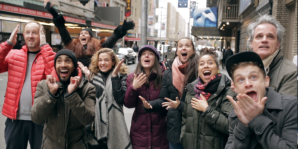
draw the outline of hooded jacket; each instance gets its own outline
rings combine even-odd
[[[0,73],[8,71],[8,79],[4,102],[2,112],[3,115],[11,119],[15,120],[17,116],[17,112],[18,110],[20,97],[23,86],[25,80],[27,67],[28,47],[23,45],[22,49],[12,49],[13,46],[7,42],[0,43]],[[45,44],[40,47],[40,52],[36,56],[31,69],[31,76],[26,76],[31,78],[31,88],[32,99],[33,101],[35,94],[37,85],[41,80],[46,79],[46,76],[49,75],[54,64],[54,58],[56,53],[52,49],[48,44]],[[35,102],[32,101],[32,105]]]
[[[72,93],[67,93],[67,86],[63,86],[60,82],[58,82],[59,88],[57,91],[56,95],[52,95],[49,90],[47,84],[46,80],[42,80],[38,85],[34,100],[35,101],[31,112],[32,121],[37,124],[44,124],[42,144],[41,149],[56,149],[60,148],[65,149],[87,149],[86,127],[85,126],[89,124],[94,120],[95,114],[94,109],[95,101],[95,97],[96,91],[94,86],[86,80],[81,79],[81,81],[76,91]],[[51,74],[57,80],[59,80],[55,69],[54,68]],[[82,76],[81,72],[78,68],[79,76]]]

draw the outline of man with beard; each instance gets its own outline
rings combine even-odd
[[[31,117],[31,110],[36,89],[37,83],[42,80],[46,79],[46,75],[50,74],[55,54],[50,46],[45,41],[45,36],[43,32],[43,27],[37,22],[32,21],[25,24],[23,35],[26,45],[19,49],[11,49],[17,43],[17,33],[20,26],[18,24],[11,34],[10,38],[7,41],[0,44],[0,73],[4,72],[8,72],[8,80],[2,112],[3,115],[7,117],[5,124],[5,136],[6,149],[27,149],[28,140],[32,149],[40,149],[41,145],[43,127],[32,122]]]
[[[236,101],[230,96],[226,96],[232,104],[234,108],[229,117],[229,137],[225,149],[260,149],[264,148],[268,149],[297,148],[296,144],[297,114],[297,97],[295,97],[278,93],[271,88],[268,88],[270,82],[270,78],[266,74],[265,68],[259,55],[253,52],[249,51],[247,52],[242,52],[230,57],[226,62],[227,71],[232,79],[232,85],[235,91],[238,95],[236,96],[237,100]]]
[[[65,25],[65,21],[62,15],[59,15],[56,10],[52,7],[52,4],[48,1],[50,0],[45,0],[44,5],[48,12],[52,14],[53,18],[53,22],[58,29],[63,43],[64,43],[65,47],[66,48],[72,51],[77,55],[78,61],[82,62],[84,66],[89,66],[91,58],[95,52],[102,48],[113,48],[113,47],[118,40],[119,39],[126,35],[127,31],[134,28],[135,25],[133,21],[128,21],[124,20],[123,24],[118,26],[114,31],[112,35],[105,40],[102,41],[97,39],[93,38],[92,31],[90,28],[86,28],[81,30],[79,35],[77,38],[73,39],[71,38],[69,33]]]
[[[74,52],[67,49],[64,49],[57,52],[54,61],[54,69],[52,71],[51,75],[48,75],[46,80],[42,80],[37,86],[37,89],[34,100],[34,104],[31,111],[32,121],[37,124],[44,124],[42,147],[44,149],[56,149],[60,148],[67,149],[71,149],[75,148],[80,149],[87,149],[86,131],[85,126],[89,124],[94,120],[95,114],[94,110],[95,102],[95,93],[96,95],[95,87],[86,80],[81,79],[82,75],[81,71],[78,67],[77,60]]]

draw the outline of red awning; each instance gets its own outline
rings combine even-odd
[[[140,38],[126,37],[125,36],[125,41],[140,41]]]

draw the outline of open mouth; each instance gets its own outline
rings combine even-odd
[[[210,77],[211,73],[211,71],[207,70],[209,71],[204,71],[203,74],[205,77]]]
[[[183,57],[187,57],[187,53],[183,53],[181,54]]]
[[[269,46],[261,46],[258,48],[269,48]]]
[[[150,64],[150,60],[144,60],[144,64],[149,65]]]
[[[253,91],[248,91],[250,92],[246,92],[246,96],[247,95],[253,99],[255,101],[257,101],[257,92]]]
[[[88,40],[85,38],[81,38],[81,41],[86,42]]]
[[[66,77],[67,76],[69,71],[67,70],[60,70],[61,77]]]

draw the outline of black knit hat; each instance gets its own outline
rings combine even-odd
[[[85,30],[89,32],[90,36],[93,37],[92,33],[92,29],[90,28],[84,28],[86,29],[82,29],[81,31]]]
[[[226,68],[229,75],[232,78],[231,70],[234,64],[239,64],[241,62],[252,62],[256,63],[257,66],[261,69],[263,74],[266,76],[265,69],[264,65],[263,64],[262,60],[258,54],[254,52],[250,51],[246,51],[244,52],[238,53],[229,57],[226,61]]]
[[[58,51],[55,56],[54,61],[54,66],[56,69],[56,62],[57,58],[61,55],[65,55],[69,56],[72,60],[74,64],[75,68],[77,68],[78,67],[77,60],[76,56],[74,52],[68,49],[63,49],[59,51]]]

